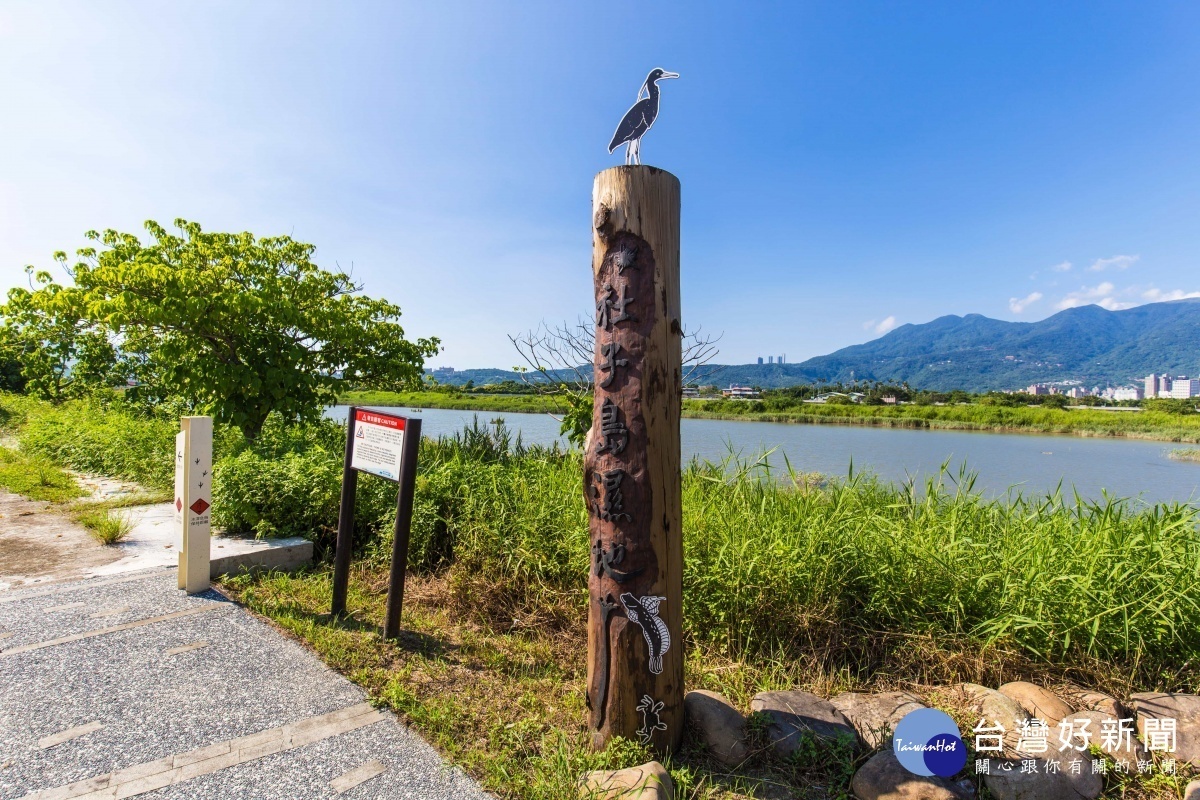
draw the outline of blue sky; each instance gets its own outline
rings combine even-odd
[[[518,363],[504,334],[588,313],[591,303],[589,222],[592,175],[623,160],[604,151],[613,129],[652,66],[683,75],[664,84],[661,119],[643,141],[643,160],[679,175],[683,186],[683,305],[686,324],[724,333],[720,362],[736,363],[785,352],[791,362],[875,337],[896,325],[973,312],[1006,319],[1037,320],[1067,305],[1097,302],[1112,308],[1200,292],[1200,4],[1192,3],[516,3],[68,3],[7,1],[0,15],[0,290],[24,282],[24,264],[51,266],[51,252],[81,246],[85,229],[110,227],[139,233],[144,219],[190,218],[209,229],[285,233],[317,245],[319,263],[352,269],[368,293],[399,302],[408,334],[441,336],[446,350],[434,363],[464,368]]]

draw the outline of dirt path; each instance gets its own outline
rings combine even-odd
[[[12,588],[54,580],[68,580],[84,576],[89,570],[118,560],[124,556],[120,550],[103,546],[90,537],[86,529],[47,502],[31,500],[0,490],[0,589]]]

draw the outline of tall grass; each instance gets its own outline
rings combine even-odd
[[[944,473],[922,485],[892,486],[864,474],[818,483],[800,472],[769,473],[764,461],[690,465],[683,474],[685,627],[689,639],[737,658],[789,657],[788,653],[817,653],[848,670],[875,670],[907,638],[1006,648],[1046,663],[1067,664],[1078,658],[1110,661],[1148,685],[1175,688],[1200,676],[1200,541],[1196,509],[1178,504],[1139,508],[1109,497],[1092,503],[1073,496],[983,498],[968,473]],[[445,572],[458,610],[503,625],[576,626],[585,615],[589,540],[579,454],[525,445],[502,426],[476,423],[456,436],[421,443],[410,562],[415,570]],[[336,523],[344,429],[333,422],[291,427],[273,418],[253,445],[224,438],[215,471],[214,514],[233,531],[296,533],[312,537],[327,554]],[[94,447],[146,447],[151,486],[170,478],[157,447],[169,448],[173,427],[108,408],[80,435],[47,410],[26,411],[20,439],[77,467],[82,463],[130,469],[129,456],[90,452]],[[364,476],[359,483],[359,557],[381,561],[389,557],[396,484]]]

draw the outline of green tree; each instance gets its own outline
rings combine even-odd
[[[7,303],[0,308],[0,364],[3,368],[3,388],[25,391],[56,403],[124,382],[124,375],[112,338],[104,327],[87,318],[83,295],[75,288],[55,284],[48,272],[29,269],[34,289],[20,287],[10,290]]]
[[[251,233],[205,233],[198,224],[178,219],[176,236],[152,220],[145,223],[152,240],[144,245],[136,236],[111,230],[86,235],[101,246],[78,250],[79,261],[67,270],[75,281],[69,289],[49,283],[33,294],[65,294],[76,299],[83,320],[106,331],[117,344],[125,370],[139,382],[133,394],[152,400],[181,397],[201,412],[240,428],[248,438],[255,438],[270,412],[278,412],[286,419],[312,419],[346,387],[398,390],[419,386],[424,359],[438,352],[438,339],[406,340],[398,320],[401,308],[385,300],[366,297],[348,274],[321,269],[312,260],[315,247],[284,236],[256,239]],[[65,252],[55,256],[66,267]]]

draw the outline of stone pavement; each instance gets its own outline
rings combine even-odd
[[[313,654],[214,591],[190,597],[177,589],[174,569],[156,569],[120,576],[0,592],[0,800],[43,798],[320,798],[324,797],[486,800],[489,796],[389,713],[371,709],[362,690],[324,666]]]

